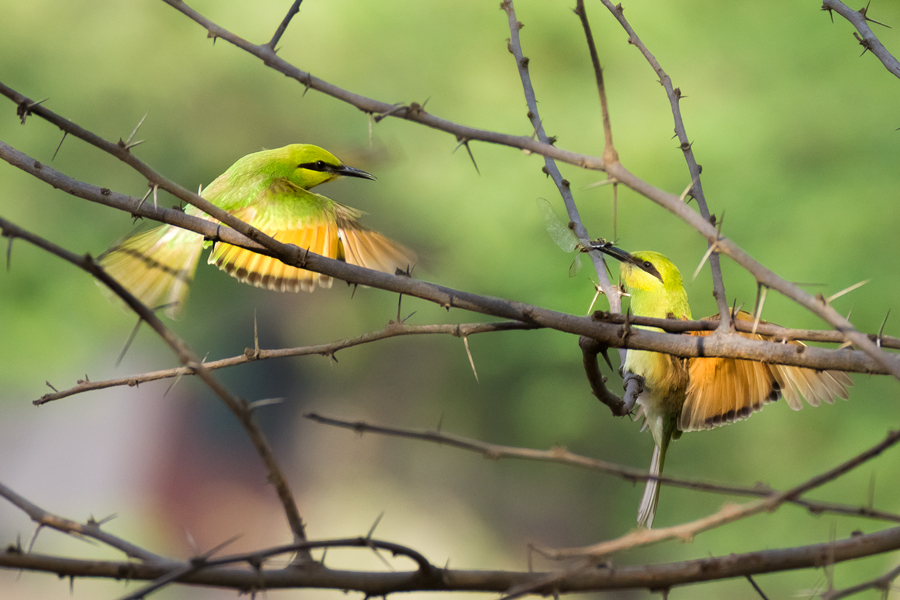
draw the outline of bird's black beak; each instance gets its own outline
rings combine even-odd
[[[613,244],[602,239],[598,239],[590,244],[589,250],[596,250],[608,255],[624,263],[630,264],[657,278],[662,282],[661,275],[654,265],[649,261],[643,261],[637,258],[625,251],[612,245]]]
[[[344,165],[332,168],[334,173],[341,176],[362,178],[370,180],[376,180],[375,176],[360,169]]]

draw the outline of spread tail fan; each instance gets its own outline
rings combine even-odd
[[[203,240],[201,235],[178,228],[165,225],[130,237],[120,244],[111,248],[99,257],[99,265],[111,276],[149,308],[154,309],[165,306],[167,315],[174,319],[183,307],[195,272]]]

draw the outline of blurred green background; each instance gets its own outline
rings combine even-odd
[[[392,118],[370,127],[367,115],[275,73],[159,1],[0,2],[0,80],[109,140],[127,136],[146,113],[135,155],[189,189],[205,185],[245,153],[295,142],[318,143],[379,181],[344,180],[316,190],[368,213],[363,222],[418,250],[417,277],[448,286],[584,315],[594,291],[587,271],[569,279],[570,262],[545,233],[534,199],[545,198],[564,214],[555,186],[541,173],[542,159],[506,147],[472,144],[480,176],[452,136]],[[653,440],[627,419],[615,419],[590,395],[575,338],[553,331],[487,334],[469,339],[480,382],[475,381],[460,339],[412,336],[339,352],[337,364],[319,356],[265,362],[216,373],[233,391],[249,400],[284,398],[258,414],[287,472],[312,538],[364,535],[383,511],[375,536],[413,546],[441,566],[525,570],[527,542],[551,546],[586,545],[632,530],[642,486],[562,466],[486,460],[477,455],[407,440],[358,435],[307,422],[305,411],[402,427],[433,428],[497,443],[545,449],[557,444],[590,456],[646,469]],[[712,211],[725,218],[724,232],[777,274],[828,295],[866,278],[872,282],[835,303],[862,330],[875,332],[900,293],[898,177],[899,82],[854,41],[850,24],[819,11],[819,3],[637,2],[626,3],[626,17],[686,96],[682,108]],[[52,385],[62,390],[85,376],[98,380],[175,366],[175,359],[148,329],[142,329],[120,366],[114,365],[136,319],[105,300],[88,275],[22,242],[15,242],[9,271],[0,275],[0,481],[50,511],[75,519],[119,515],[106,528],[156,552],[186,558],[242,533],[227,553],[289,542],[287,527],[261,465],[237,422],[198,381],[160,382],[76,396],[37,409],[30,404]],[[506,49],[507,21],[497,2],[307,0],[282,41],[279,56],[340,87],[387,102],[427,102],[427,111],[467,125],[523,135],[532,133],[514,61]],[[832,467],[880,440],[898,421],[897,382],[855,375],[850,401],[794,413],[782,401],[741,424],[682,438],[669,453],[667,474],[782,489]],[[341,285],[312,294],[282,295],[239,284],[211,267],[200,266],[187,309],[173,327],[202,357],[227,358],[252,345],[255,314],[265,349],[322,343],[379,329],[397,315],[396,295]],[[654,185],[678,194],[690,183],[665,95],[650,68],[599,2],[587,2],[606,78],[616,145],[627,168]],[[602,131],[592,71],[572,1],[519,0],[516,6],[545,129],[566,149],[600,155]],[[98,254],[133,227],[129,216],[73,198],[0,163],[0,215],[75,252]],[[677,544],[666,544],[618,556],[616,564],[671,561],[818,542],[884,527],[880,522],[812,515],[786,507]],[[617,232],[622,248],[661,250],[682,267],[696,316],[714,312],[709,271],[689,280],[706,247],[700,236],[647,200],[620,189]],[[812,498],[862,505],[900,513],[897,449],[812,494]],[[140,197],[147,183],[121,163],[69,136],[51,165],[70,176]],[[0,598],[113,598],[127,590],[120,582],[69,582],[44,574],[0,572]],[[191,2],[213,21],[256,43],[268,40],[291,2]],[[0,99],[0,139],[49,164],[61,132],[35,117],[20,125],[12,102]],[[591,236],[613,237],[610,187],[587,188],[604,175],[562,165]],[[735,499],[664,488],[657,518],[658,527],[698,518]],[[758,576],[769,598],[808,593],[829,584],[824,570]],[[44,531],[33,546],[36,552],[119,559],[119,553]],[[483,318],[404,297],[402,311],[412,324],[477,321]],[[837,566],[833,585],[843,587],[880,574],[898,561],[890,555]],[[672,590],[670,598],[758,597],[744,579]],[[814,316],[771,293],[764,318],[794,327],[824,327]],[[20,511],[0,501],[0,543],[28,542],[34,528]],[[724,259],[729,296],[752,305],[754,279]],[[329,566],[383,569],[370,552],[332,551]],[[168,588],[159,598],[226,598],[232,591]],[[900,26],[900,4],[876,2],[870,16]],[[900,53],[898,29],[877,29],[887,47]],[[300,597],[340,598],[340,592],[303,591]],[[269,592],[268,597],[297,597],[297,592]]]

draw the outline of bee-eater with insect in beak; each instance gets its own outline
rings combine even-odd
[[[361,212],[308,190],[340,177],[353,177],[375,180],[371,174],[344,164],[332,154],[315,145],[293,144],[282,148],[257,152],[241,158],[199,193],[203,198],[280,242],[295,245],[311,252],[359,266],[391,273],[397,270],[408,271],[416,261],[414,252],[357,223]],[[132,236],[100,256],[100,265],[149,308],[166,306],[168,315],[174,318],[183,306],[202,249],[206,245],[202,235],[169,225],[164,225]],[[214,246],[208,261],[243,282],[277,291],[313,291],[317,284],[328,289],[332,284],[332,277],[283,264],[279,260],[218,241]],[[194,206],[188,206],[186,214],[214,220]]]
[[[794,411],[802,408],[802,396],[814,407],[823,402],[832,403],[836,397],[848,398],[846,387],[853,384],[847,374],[839,371],[825,371],[729,358],[681,358],[661,353],[631,349],[627,351],[623,369],[626,377],[639,376],[643,381],[643,390],[636,401],[655,442],[648,481],[639,507],[638,524],[651,528],[658,503],[659,481],[670,440],[679,438],[682,432],[709,429],[747,418],[754,412],[782,396]],[[630,298],[631,314],[655,318],[691,320],[691,312],[679,270],[669,259],[657,252],[641,251],[630,254],[607,243],[600,243],[595,248],[621,261],[621,281]],[[739,310],[735,318],[752,321],[752,315]],[[762,335],[740,334],[748,338],[765,339]],[[691,332],[691,335],[706,336],[712,332]],[[708,320],[719,320],[718,314]]]

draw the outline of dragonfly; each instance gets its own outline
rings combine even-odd
[[[538,208],[544,219],[548,233],[553,240],[564,252],[569,253],[577,249],[577,253],[569,269],[569,276],[573,277],[582,269],[581,253],[611,246],[613,244],[600,238],[591,241],[586,245],[580,242],[570,226],[565,225],[560,219],[548,201],[540,197],[537,201]]]

